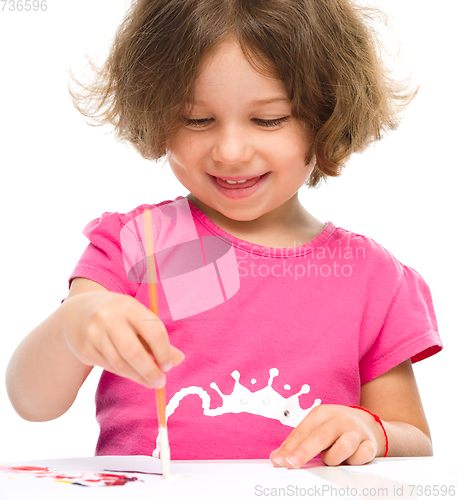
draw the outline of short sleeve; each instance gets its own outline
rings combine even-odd
[[[83,253],[69,279],[69,285],[74,278],[78,277],[87,278],[100,284],[110,291],[135,296],[138,291],[139,284],[129,279],[126,272],[124,264],[120,239],[120,233],[123,223],[118,213],[111,213],[107,212],[100,217],[92,221],[85,226],[83,233],[89,240],[89,244]]]
[[[443,348],[438,332],[437,323],[429,287],[418,273],[411,268],[402,265],[402,273],[398,287],[388,309],[382,327],[373,344],[360,361],[360,369],[361,383],[363,384],[375,378],[410,358],[413,363],[424,359],[438,352]]]

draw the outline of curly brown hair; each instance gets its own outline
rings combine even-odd
[[[90,62],[95,78],[91,84],[81,84],[70,71],[71,79],[81,87],[80,91],[69,90],[75,107],[97,125],[112,124],[118,138],[132,143],[144,158],[157,160],[165,155],[168,142],[183,125],[182,115],[187,104],[193,103],[193,89],[202,59],[216,47],[234,35],[249,63],[263,75],[280,79],[285,85],[292,107],[292,115],[311,129],[313,140],[306,164],[315,160],[315,167],[307,183],[312,188],[328,176],[337,176],[352,153],[361,151],[388,131],[396,128],[401,110],[415,95],[404,82],[394,81],[386,69],[379,51],[377,35],[370,25],[374,10],[361,8],[349,0],[134,0],[124,20],[118,28],[107,61],[99,68]]]

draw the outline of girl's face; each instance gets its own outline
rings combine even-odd
[[[311,173],[313,165],[304,165],[311,139],[291,114],[291,107],[284,84],[280,81],[260,75],[248,62],[236,42],[225,42],[203,61],[200,75],[195,84],[195,106],[186,111],[184,125],[173,139],[167,151],[167,158],[176,177],[192,194],[200,209],[205,213],[215,211],[230,219],[237,221],[251,221],[269,213],[269,217],[294,204],[292,199]]]

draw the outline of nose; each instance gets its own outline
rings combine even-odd
[[[217,134],[215,135],[212,150],[212,156],[214,161],[230,165],[245,162],[251,160],[255,150],[252,136],[241,128],[235,127],[226,127],[226,128],[219,130]]]

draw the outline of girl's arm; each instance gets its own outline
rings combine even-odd
[[[180,351],[170,346],[164,325],[152,312],[132,297],[107,291],[104,287],[90,280],[76,277],[72,282],[68,297],[60,307],[30,333],[18,346],[9,363],[6,374],[6,386],[11,403],[21,418],[32,421],[47,421],[58,417],[67,411],[74,401],[81,386],[95,364],[148,387],[153,387],[164,384],[164,371],[180,363],[184,357]],[[148,351],[154,354],[153,359]]]
[[[409,359],[393,369],[361,386],[361,405],[381,417],[389,439],[389,456],[432,456],[433,452],[430,432],[414,375],[411,362]]]
[[[338,465],[342,463],[357,465],[368,463],[376,457],[385,456],[385,436],[379,423],[368,413],[362,410],[338,405],[321,405],[311,410],[306,417],[291,433],[279,448],[271,453],[270,457],[275,466],[284,466],[290,468],[299,468],[319,453],[323,452],[321,456],[323,462],[328,465]],[[432,447],[430,433],[410,361],[409,359],[384,374],[361,386],[361,406],[380,416],[387,433],[389,442],[389,456],[432,456]]]

